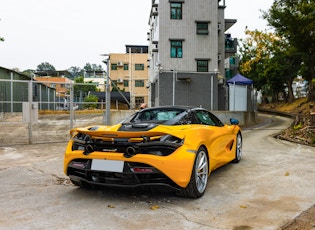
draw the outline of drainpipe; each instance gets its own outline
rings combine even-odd
[[[172,104],[174,107],[175,103],[175,89],[176,79],[176,75],[177,73],[175,69],[172,69],[173,75],[173,97]]]

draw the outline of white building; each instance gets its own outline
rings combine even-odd
[[[235,54],[237,41],[224,33],[229,28],[237,21],[224,19],[225,0],[157,0],[152,0],[152,6],[149,21],[150,31],[148,32],[149,48],[149,56],[148,61],[150,69],[149,72],[149,106],[172,105],[184,105],[201,106],[213,110],[224,110],[226,107],[225,86],[223,77],[225,70],[224,60]]]

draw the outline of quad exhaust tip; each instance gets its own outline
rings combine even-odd
[[[129,146],[128,148],[127,146],[125,153],[124,152],[124,157],[129,158],[137,154],[139,152],[136,150],[137,149],[131,146]]]
[[[86,145],[85,147],[85,151],[82,153],[85,155],[87,155],[93,152],[94,152],[94,150],[93,146],[89,144],[90,145]]]

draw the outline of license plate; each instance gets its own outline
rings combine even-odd
[[[114,172],[123,172],[124,162],[124,161],[109,160],[105,160],[93,159],[92,161],[91,170],[103,171]]]

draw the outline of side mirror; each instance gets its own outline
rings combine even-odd
[[[230,118],[230,124],[233,125],[239,125],[239,120],[234,118]]]

